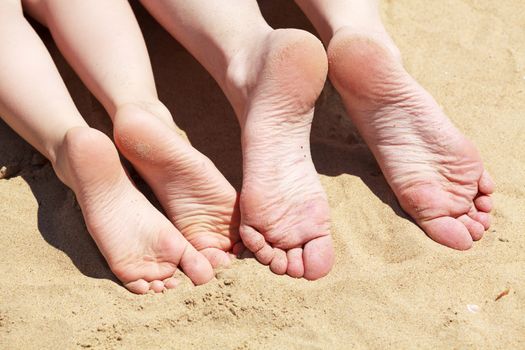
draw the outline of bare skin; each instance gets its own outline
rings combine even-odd
[[[403,68],[399,52],[385,30],[380,20],[377,1],[359,0],[337,0],[329,3],[321,0],[296,0],[316,26],[328,47],[329,75],[332,82],[341,95],[351,118],[375,156],[387,180],[397,197],[402,207],[432,239],[449,247],[462,250],[470,248],[474,240],[479,240],[490,225],[491,200],[489,195],[493,192],[494,184],[483,167],[479,154],[471,142],[466,139],[444,114],[435,101]]]
[[[240,234],[244,244],[260,262],[269,266],[273,272],[312,280],[325,276],[333,266],[333,249],[329,229],[329,210],[325,194],[321,186],[310,156],[309,137],[314,105],[326,79],[327,65],[326,55],[321,43],[309,33],[292,29],[272,30],[262,17],[255,1],[242,0],[218,3],[214,1],[193,2],[174,0],[160,2],[144,0],[142,2],[157,20],[199,60],[217,81],[232,104],[241,126],[242,136],[244,180],[240,200],[241,213]]]
[[[111,140],[102,133],[90,128],[80,127],[69,129],[65,136],[60,156],[54,166],[60,179],[74,191],[83,213],[87,228],[114,273],[122,282],[126,288],[135,293],[142,294],[150,290],[157,292],[176,287],[178,281],[172,278],[178,266],[182,268],[187,276],[196,284],[206,283],[213,278],[213,271],[210,264],[183,236],[134,186],[121,166],[118,154]]]
[[[43,46],[22,16],[20,1],[11,0],[0,4],[0,45],[3,53],[0,64],[9,74],[0,75],[0,112],[7,123],[50,159],[58,175],[77,195],[88,229],[118,278],[133,292],[161,291],[177,284],[171,277],[179,264],[194,283],[201,285],[213,277],[212,265],[227,263],[229,249],[241,250],[235,228],[239,225],[235,207],[237,195],[208,159],[195,150],[179,136],[167,110],[158,100],[143,41],[126,1],[89,3],[75,0],[64,3],[48,0],[24,0],[24,5],[34,17],[48,26],[66,58],[113,118],[118,145],[153,188],[172,220],[182,234],[136,190],[119,162],[116,150],[107,137],[87,127],[78,113]],[[241,198],[240,234],[247,248],[276,273],[315,280],[327,274],[333,265],[333,248],[329,233],[328,206],[310,158],[308,140],[314,104],[326,77],[326,57],[318,41],[306,32],[294,30],[272,30],[261,17],[255,1],[233,1],[227,4],[204,1],[197,3],[175,0],[160,2],[142,0],[146,7],[210,70],[230,100],[241,124],[245,176]],[[428,93],[404,71],[397,49],[381,24],[375,0],[297,0],[319,31],[328,47],[331,79],[342,96],[350,115],[372,150],[402,206],[433,239],[454,249],[468,249],[489,226],[493,185],[474,147],[451,123]],[[105,36],[112,28],[122,34],[118,48]],[[21,104],[28,91],[36,98]]]
[[[238,239],[235,203],[237,195],[208,160],[206,169],[197,164],[205,158],[178,135],[170,114],[157,98],[148,58],[140,32],[126,1],[98,2],[71,1],[65,2],[34,0],[24,1],[25,9],[50,28],[58,45],[68,60],[94,94],[100,99],[112,117],[122,111],[123,119],[118,122],[132,134],[134,125],[127,126],[125,107],[138,106],[147,111],[154,133],[159,128],[174,138],[174,143],[140,165],[156,164],[158,171],[166,172],[158,162],[174,152],[170,147],[185,145],[175,152],[181,158],[194,158],[194,170],[178,176],[179,195],[184,194],[186,199],[178,207],[178,211],[184,219],[181,224],[192,241],[203,253],[198,252],[172,223],[148,202],[127,176],[121,164],[115,147],[105,135],[88,127],[76,108],[45,47],[23,16],[21,1],[5,1],[0,4],[0,67],[0,115],[10,126],[50,160],[59,178],[74,191],[83,213],[88,230],[115,274],[130,291],[141,294],[150,291],[158,292],[178,285],[172,277],[179,265],[195,284],[202,284],[214,277],[211,262],[216,265],[228,262],[230,256],[223,250],[229,250]],[[184,182],[188,188],[198,168],[201,177],[214,176],[215,182],[205,194],[191,198],[196,193],[182,190]],[[223,222],[219,232],[212,230],[202,216],[212,217],[205,211],[220,207],[216,202],[227,203],[221,213],[213,212],[214,220]],[[126,33],[119,42],[109,35],[112,31]],[[198,225],[191,225],[193,215],[205,227],[197,230]],[[163,202],[170,204],[180,202],[174,197]],[[199,205],[199,210],[195,212],[195,202]]]
[[[75,0],[64,2],[49,0],[26,0],[24,4],[31,13],[49,28],[61,51],[86,85],[103,105],[113,121],[117,145],[154,191],[173,224],[216,266],[229,264],[231,256],[230,252],[240,240],[238,232],[239,214],[236,191],[208,159],[189,144],[180,134],[169,111],[158,99],[149,58],[141,32],[127,1],[120,0],[109,2],[102,0],[89,1]],[[145,147],[154,147],[156,134],[165,136],[166,141],[146,158],[140,158],[126,145],[141,144]],[[135,120],[141,117],[146,126]],[[127,142],[117,142],[123,139]],[[236,249],[242,248],[239,244]]]
[[[196,150],[172,128],[168,127],[146,110],[134,105],[128,105],[119,109],[114,119],[114,128],[115,142],[120,150],[152,188],[156,196],[166,211],[168,217],[192,245],[208,259],[214,267],[227,265],[231,262],[229,252],[243,250],[238,233],[239,220],[236,191],[220,173],[209,159]]]
[[[333,263],[332,243],[329,234],[329,211],[326,196],[321,186],[310,155],[309,138],[315,102],[323,87],[326,74],[326,58],[321,44],[315,38],[297,30],[278,30],[270,33],[261,44],[260,50],[246,61],[246,72],[258,72],[245,80],[245,104],[239,108],[246,112],[241,118],[244,161],[244,177],[241,195],[241,211],[243,215],[240,232],[244,243],[262,263],[269,264],[272,271],[278,274],[287,273],[294,277],[304,277],[308,279],[317,279],[327,274]],[[229,94],[239,94],[238,90]]]

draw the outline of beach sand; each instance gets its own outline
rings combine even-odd
[[[187,283],[165,294],[137,296],[128,292],[114,278],[88,234],[73,195],[54,175],[51,165],[0,121],[0,169],[0,227],[0,349],[118,348],[325,349],[445,348],[450,349],[525,349],[525,14],[523,0],[451,0],[435,1],[391,0],[382,2],[382,16],[401,51],[407,68],[437,99],[451,119],[476,144],[497,184],[493,225],[482,240],[467,252],[454,251],[434,243],[402,212],[372,156],[349,121],[333,88],[328,83],[318,103],[312,135],[313,158],[330,201],[337,263],[329,276],[314,283],[275,275],[251,258],[237,261],[230,268],[219,271],[215,280],[196,288]],[[203,68],[139,7],[135,6],[150,52],[160,95],[195,147],[207,155],[238,189],[241,182],[241,158],[238,127],[232,110],[216,84]],[[63,60],[46,31],[39,28],[81,112],[92,125],[110,133],[110,123],[104,111]],[[261,0],[262,11],[273,26],[312,29],[291,1]]]

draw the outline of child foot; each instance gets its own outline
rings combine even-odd
[[[169,126],[144,109],[134,105],[127,105],[119,109],[114,119],[114,129],[115,141],[119,149],[150,186],[172,222],[190,243],[210,261],[213,266],[226,265],[230,262],[230,250],[240,251],[242,245],[238,234],[239,218],[236,191],[217,169],[211,161],[195,149],[175,131],[174,124]]]
[[[374,154],[387,180],[397,197],[402,207],[432,239],[449,247],[462,250],[471,248],[473,240],[480,239],[489,226],[492,203],[490,197],[494,186],[488,174],[484,169],[479,155],[473,144],[464,137],[444,114],[432,97],[405,71],[399,59],[382,39],[347,29],[342,29],[337,32],[331,41],[328,50],[331,80],[341,95],[351,118]]]
[[[135,293],[142,294],[152,290],[156,292],[175,287],[178,282],[172,277],[179,265],[195,284],[203,284],[213,278],[213,270],[206,258],[196,251],[165,217],[152,206],[148,201],[133,185],[127,176],[120,162],[118,154],[112,142],[103,134],[93,129],[80,127],[69,130],[65,138],[64,145],[55,168],[62,181],[72,188],[81,207],[88,230],[107,261],[112,271],[122,282],[126,288]]]
[[[322,45],[314,36],[299,30],[274,30],[263,37],[255,49],[248,48],[235,57],[228,71],[229,79],[224,83],[225,92],[234,106],[241,125],[244,169],[244,177],[240,203],[242,216],[240,234],[245,245],[261,263],[269,265],[273,272],[312,280],[325,276],[332,267],[334,257],[329,225],[329,209],[326,197],[311,159],[309,137],[315,102],[323,87],[327,70],[326,55]]]

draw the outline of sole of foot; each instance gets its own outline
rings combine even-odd
[[[55,169],[60,178],[74,191],[84,217],[89,232],[107,261],[112,271],[128,290],[138,294],[144,294],[151,290],[158,292],[175,287],[178,282],[173,277],[179,265],[185,273],[196,285],[206,283],[214,277],[212,267],[206,258],[194,249],[176,228],[157,210],[148,201],[134,186],[121,165],[117,150],[109,138],[99,131],[85,127],[79,127],[68,131]]]
[[[329,45],[328,50],[330,79],[341,95],[349,115],[372,151],[402,207],[433,240],[446,246],[461,250],[469,249],[475,240],[479,240],[490,224],[491,199],[489,195],[493,192],[494,184],[485,170],[479,155],[472,143],[465,138],[446,116],[432,97],[406,72],[399,59],[382,39],[349,29],[344,28],[336,32]]]
[[[114,119],[114,137],[118,148],[150,186],[166,212],[169,219],[191,244],[209,260],[214,267],[228,265],[232,256],[231,251],[237,252],[242,249],[238,231],[239,223],[238,196],[235,190],[209,159],[195,149],[177,133],[174,125],[167,125],[144,108],[134,105],[126,105],[119,109]]]
[[[262,264],[269,265],[272,272],[313,280],[323,277],[331,270],[334,260],[332,241],[330,234],[329,211],[326,195],[321,185],[310,155],[309,137],[315,102],[324,85],[327,71],[327,58],[323,47],[319,40],[307,32],[291,29],[269,31],[255,48],[240,54],[239,60],[233,60],[229,72],[232,79],[225,91],[237,112],[242,132],[243,164],[243,183],[240,202],[241,216],[240,235],[245,245]]]

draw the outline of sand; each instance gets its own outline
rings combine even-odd
[[[525,13],[522,0],[447,0],[439,1],[391,0],[382,2],[383,17],[401,50],[408,70],[434,95],[457,126],[475,142],[497,184],[493,225],[483,240],[466,252],[453,251],[431,241],[402,213],[372,157],[348,120],[333,88],[327,85],[318,105],[312,139],[314,160],[331,204],[337,264],[329,276],[315,283],[276,276],[252,259],[237,261],[232,267],[219,272],[216,279],[204,286],[192,287],[187,283],[164,294],[139,296],[131,294],[116,282],[90,238],[72,193],[57,180],[50,165],[2,122],[0,128],[0,184],[0,349],[114,348],[281,349],[376,349],[393,348],[502,349],[525,348],[525,117]],[[136,8],[149,47],[160,95],[195,146],[210,157],[236,187],[241,183],[239,131],[231,108],[211,77],[140,8]],[[111,126],[104,112],[61,57],[45,30],[40,30],[80,110],[91,124],[108,132]],[[265,15],[273,26],[312,29],[291,1],[268,0],[260,2]],[[496,302],[498,294],[509,291]]]

